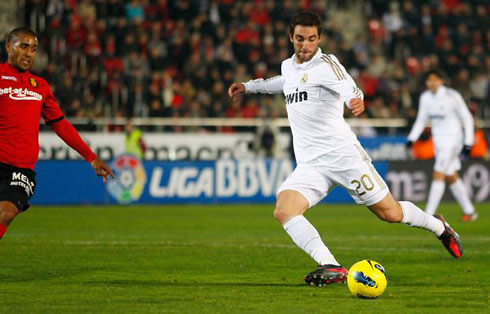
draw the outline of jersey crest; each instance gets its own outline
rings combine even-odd
[[[300,83],[304,85],[305,84],[307,83],[308,79],[308,73],[305,73],[302,77],[300,81]]]
[[[30,85],[35,88],[38,86],[38,82],[32,77],[30,77],[29,80]]]

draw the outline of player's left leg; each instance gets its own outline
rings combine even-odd
[[[442,222],[433,216],[426,213],[419,208],[415,204],[406,201],[398,202],[393,198],[392,194],[388,192],[384,198],[378,202],[367,206],[377,217],[384,221],[391,223],[403,223],[413,227],[421,228],[433,232],[436,236],[440,236],[444,230],[444,226]]]
[[[418,227],[432,232],[439,238],[450,254],[457,258],[461,257],[463,253],[462,244],[457,233],[449,226],[441,216],[431,216],[412,203],[407,201],[403,201],[397,202],[389,192],[384,199],[374,204],[368,206],[368,208],[382,220],[392,223],[403,223],[412,227]]]
[[[7,228],[20,211],[17,208],[12,202],[8,201],[0,201],[0,239],[1,239],[7,230]]]
[[[427,214],[411,202],[397,202],[390,193],[386,184],[371,163],[371,160],[365,151],[359,146],[354,146],[358,149],[342,152],[346,155],[342,158],[342,166],[337,163],[331,170],[331,179],[346,188],[357,203],[365,205],[382,220],[393,223],[403,223],[413,227],[423,228],[434,233],[443,243],[453,256],[458,257],[462,256],[462,247],[458,236],[441,217]]]
[[[450,188],[450,190],[454,197],[462,208],[464,213],[463,222],[472,221],[476,220],[478,216],[472,203],[470,199],[469,194],[463,182],[459,177],[457,172],[453,174],[446,176],[446,181]]]

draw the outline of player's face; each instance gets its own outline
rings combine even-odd
[[[432,74],[428,76],[426,80],[426,84],[427,88],[433,92],[436,92],[439,87],[444,83],[442,79],[437,76],[437,75]]]
[[[18,70],[23,71],[29,70],[31,66],[35,56],[38,45],[37,38],[31,35],[27,34],[20,34],[10,42],[7,42],[6,46],[8,54],[8,63],[17,68]]]
[[[321,39],[318,33],[318,30],[316,26],[307,26],[297,25],[294,30],[294,34],[290,35],[290,39],[293,44],[297,60],[301,63],[309,61],[316,53]]]

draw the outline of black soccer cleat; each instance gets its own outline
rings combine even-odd
[[[452,256],[456,258],[461,258],[463,254],[463,246],[458,234],[452,229],[442,216],[438,215],[434,215],[434,217],[442,221],[444,225],[445,229],[439,238],[442,243]]]
[[[347,280],[348,270],[342,266],[332,265],[319,265],[317,269],[310,273],[306,275],[304,279],[306,283],[313,286],[322,287],[328,284],[335,283],[343,283]]]

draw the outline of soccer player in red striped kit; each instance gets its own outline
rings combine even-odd
[[[0,64],[0,240],[5,233],[9,225],[15,216],[29,207],[28,200],[33,196],[36,186],[34,169],[39,153],[39,145],[38,140],[40,120],[42,116],[45,123],[50,126],[61,139],[80,154],[92,167],[98,176],[102,176],[105,183],[109,175],[114,177],[113,173],[106,163],[97,157],[79,135],[75,128],[66,120],[47,82],[43,79],[29,72],[30,68],[35,56],[38,43],[35,33],[25,26],[13,30],[9,33],[6,45],[8,59],[6,63]]]

